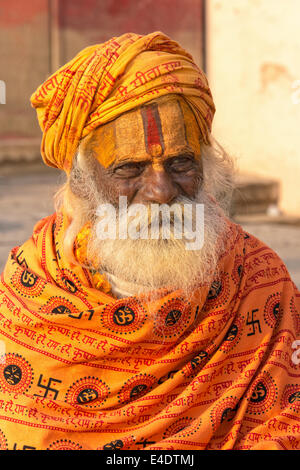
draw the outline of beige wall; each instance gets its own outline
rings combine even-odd
[[[49,74],[49,54],[48,5],[48,0],[39,0],[33,3],[19,2],[15,0],[6,1],[0,0],[0,80],[4,80],[6,87],[6,97],[5,104],[0,104],[0,161],[39,158],[40,152],[41,131],[36,118],[36,113],[30,104],[30,97],[38,85],[46,79]]]
[[[240,171],[276,179],[281,182],[281,209],[287,213],[300,215],[300,92],[292,88],[293,83],[300,78],[300,0],[207,0],[208,66],[208,75],[217,109],[213,130],[215,136],[225,147],[237,157]]]

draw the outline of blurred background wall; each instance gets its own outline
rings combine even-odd
[[[217,109],[214,124],[214,133],[227,149],[237,157],[240,170],[255,176],[270,177],[280,181],[280,209],[291,214],[300,214],[300,80],[300,42],[300,0],[207,0],[207,52],[208,74]]]

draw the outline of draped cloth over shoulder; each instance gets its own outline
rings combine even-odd
[[[269,248],[234,224],[229,222],[226,250],[219,263],[220,276],[210,285],[198,287],[187,299],[181,291],[159,292],[151,302],[143,295],[117,299],[95,287],[88,272],[79,266],[71,266],[64,255],[63,240],[68,224],[66,217],[61,213],[45,218],[36,226],[32,237],[21,246],[12,250],[0,282],[0,345],[4,346],[0,355],[0,449],[102,449],[163,450],[191,449],[300,449],[300,355],[294,347],[300,335],[300,295],[280,258]]]
[[[47,164],[69,172],[79,141],[94,129],[114,119],[123,113],[161,96],[172,93],[178,93],[185,97],[193,110],[200,128],[203,141],[207,143],[215,109],[211,93],[205,75],[197,66],[190,55],[178,44],[160,32],[156,32],[145,36],[130,33],[101,44],[88,47],[83,50],[42,84],[31,97],[32,106],[36,109],[40,126],[43,132],[41,151],[43,159]]]

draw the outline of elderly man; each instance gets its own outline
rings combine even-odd
[[[272,250],[228,219],[226,212],[232,188],[233,163],[210,135],[214,106],[206,78],[188,53],[161,32],[144,36],[127,34],[84,50],[41,85],[31,99],[43,131],[42,156],[47,164],[65,170],[68,179],[56,197],[56,213],[39,222],[29,240],[12,250],[0,282],[0,337],[5,348],[0,363],[0,448],[153,450],[158,449],[295,449],[299,447],[300,384],[298,351],[300,296],[283,263]]]

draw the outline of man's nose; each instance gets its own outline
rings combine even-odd
[[[155,203],[162,204],[170,204],[179,194],[179,190],[177,186],[162,166],[152,165],[147,168],[146,173],[144,176],[143,186],[139,192],[139,202]]]

